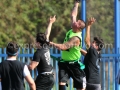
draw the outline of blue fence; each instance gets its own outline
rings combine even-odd
[[[118,84],[114,81],[116,80],[115,69],[116,69],[115,67],[116,63],[118,67],[117,70],[117,72],[120,66],[120,52],[117,53],[119,54],[114,54],[114,49],[112,48],[113,49],[109,48],[108,48],[103,50],[102,50],[101,67],[101,82],[102,90],[115,90],[115,85]],[[29,63],[33,56],[33,54],[35,50],[36,49],[33,49],[23,48],[19,50],[19,53],[18,60],[27,64]],[[51,59],[51,64],[52,64],[54,68],[55,84],[52,90],[58,90],[58,64],[57,66],[58,61],[57,61],[52,58]],[[6,59],[7,55],[6,54],[6,48],[2,49],[1,47],[0,50],[0,62],[1,62]],[[60,51],[57,49],[52,49],[54,48],[50,49],[51,55],[55,56],[56,57],[60,57]],[[67,87],[67,90],[75,90],[72,86],[72,79],[70,79],[68,83],[69,83],[69,87]],[[33,70],[32,72],[31,70],[31,74],[33,78],[34,79],[35,79],[37,75],[37,70]],[[29,90],[28,84],[26,82],[25,86],[26,90]],[[120,89],[119,85],[116,90],[120,90]],[[120,51],[119,49],[118,51]]]

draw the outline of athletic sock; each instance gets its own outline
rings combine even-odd
[[[66,89],[65,85],[59,85],[59,90],[66,90]]]

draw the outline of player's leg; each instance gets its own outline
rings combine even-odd
[[[49,90],[53,87],[54,83],[54,78],[53,74],[49,74],[43,75],[45,74],[41,74],[39,75],[38,75],[35,81],[36,86],[36,90]]]
[[[66,90],[66,84],[69,78],[68,72],[66,68],[66,64],[62,62],[59,62],[58,66],[59,64],[59,90]]]
[[[101,90],[101,85],[99,84],[95,84],[87,83],[87,85],[86,89],[89,90]]]
[[[85,90],[86,88],[86,77],[84,71],[80,69],[80,65],[76,62],[77,63],[72,64],[69,66],[71,71],[71,75],[73,79],[74,83],[73,82],[74,85],[72,86],[78,90]]]

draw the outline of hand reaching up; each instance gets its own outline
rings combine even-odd
[[[96,20],[94,17],[90,17],[92,18],[89,18],[87,22],[87,26],[91,26]]]
[[[51,32],[52,25],[56,20],[56,15],[54,15],[54,16],[49,18],[49,21],[48,26],[45,33],[46,34],[46,38],[48,39],[45,40],[49,41],[49,37]]]
[[[50,16],[49,21],[50,23],[54,23],[56,20],[56,15],[52,16],[54,17]]]

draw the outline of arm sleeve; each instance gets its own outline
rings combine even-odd
[[[87,51],[89,51],[91,55],[93,55],[97,56],[97,50],[91,46],[90,46],[89,50]]]
[[[36,51],[33,56],[33,60],[32,61],[40,62],[40,52]]]
[[[24,77],[28,75],[30,75],[30,70],[29,72],[28,68],[26,64],[24,67],[23,73]]]

